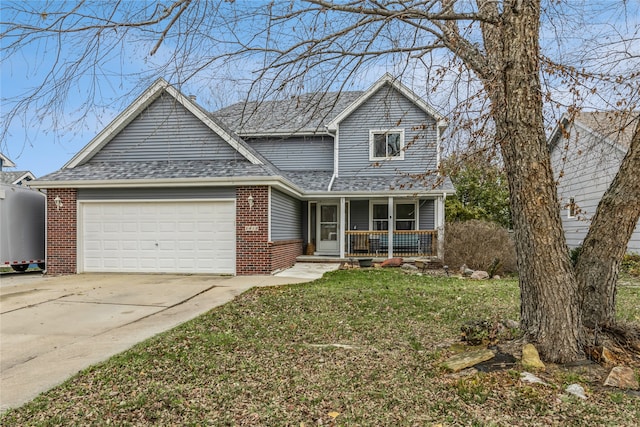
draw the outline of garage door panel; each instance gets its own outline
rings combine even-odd
[[[235,206],[233,201],[217,202],[201,202],[113,202],[82,203],[82,240],[83,254],[82,261],[85,272],[143,272],[222,273],[235,274]]]

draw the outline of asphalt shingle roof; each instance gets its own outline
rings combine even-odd
[[[625,149],[629,148],[638,118],[638,111],[633,115],[627,114],[623,114],[611,112],[582,112],[577,114],[575,120],[581,123],[590,129],[618,144]]]
[[[335,179],[332,187],[332,191],[343,192],[374,192],[397,191],[414,191],[418,192],[433,191],[442,191],[455,192],[454,187],[450,179],[447,177],[429,175],[419,178],[414,178],[407,176],[395,175],[397,176],[367,176],[339,177]]]
[[[322,192],[327,191],[332,175],[332,171],[288,171],[282,172],[283,177],[306,192]]]
[[[11,184],[20,178],[27,174],[29,174],[29,171],[3,171],[1,172],[0,173],[0,182],[4,184]]]
[[[255,165],[247,161],[202,161],[186,160],[184,161],[112,162],[103,162],[89,163],[72,168],[59,170],[40,178],[39,181],[71,181],[96,180],[159,179],[243,177],[251,176],[260,177],[273,176],[268,167],[261,165]]]
[[[318,92],[299,95],[285,100],[240,102],[212,113],[216,117],[233,129],[240,135],[247,134],[286,132],[290,133],[299,132],[315,132],[324,130],[324,126],[344,110],[365,92],[359,91],[345,91],[343,92]]]

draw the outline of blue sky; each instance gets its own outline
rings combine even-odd
[[[39,177],[59,169],[84,146],[156,78],[163,77],[175,85],[176,71],[167,68],[163,71],[150,72],[158,65],[171,58],[174,40],[166,41],[154,57],[148,55],[156,40],[152,39],[126,39],[114,50],[107,52],[99,68],[81,68],[74,71],[82,77],[69,90],[67,100],[47,110],[36,102],[22,115],[13,120],[0,147],[0,151],[15,162],[18,170],[29,170]],[[17,54],[3,59],[0,71],[0,91],[2,99],[17,98],[39,84],[54,60],[62,61],[84,47],[81,38],[72,43],[65,43],[57,55],[55,42],[51,40],[28,45]],[[197,95],[198,102],[206,109],[213,110],[240,100],[247,89],[237,82],[239,78],[246,83],[252,76],[251,71],[261,65],[244,58],[226,65],[227,69],[215,69],[215,79],[205,72],[190,79],[178,88],[184,93]],[[640,56],[638,42],[640,1],[629,2],[626,11],[619,7],[621,1],[605,0],[599,6],[613,6],[590,16],[592,25],[584,29],[586,33],[592,32],[594,38],[614,27],[616,33],[635,35],[636,39],[630,43],[631,51]],[[381,61],[368,69],[366,74],[359,75],[350,89],[365,89],[385,72],[398,73],[398,64]],[[556,31],[579,32],[582,28],[561,28],[550,26],[543,32],[541,44],[554,51]],[[585,8],[585,2],[568,2],[572,8]],[[3,115],[7,114],[10,104],[3,102],[0,106]],[[17,2],[21,5],[38,7],[41,2]],[[403,82],[411,86],[411,72],[403,77]],[[572,47],[569,39],[556,52]],[[438,108],[439,99],[427,99]],[[576,34],[576,40],[582,40],[585,34]],[[559,7],[567,7],[565,2]],[[6,5],[11,1],[3,0]]]

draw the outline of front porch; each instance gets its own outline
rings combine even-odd
[[[307,202],[303,215],[306,225],[304,233],[307,245],[306,255],[334,257],[343,260],[354,258],[390,258],[394,257],[443,259],[444,215],[444,197],[389,197],[383,198],[342,198]]]
[[[437,257],[438,251],[438,230],[408,230],[362,231],[349,230],[345,232],[345,257],[352,257]]]

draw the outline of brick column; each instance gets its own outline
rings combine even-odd
[[[47,247],[46,266],[47,274],[75,274],[77,263],[77,193],[76,189],[54,189],[47,189]],[[56,197],[60,198],[61,205],[58,209],[55,202]]]
[[[267,186],[236,187],[236,275],[268,274],[272,272],[271,264],[271,253],[268,240],[268,230],[269,194]],[[250,207],[249,200],[250,195],[254,206]]]

